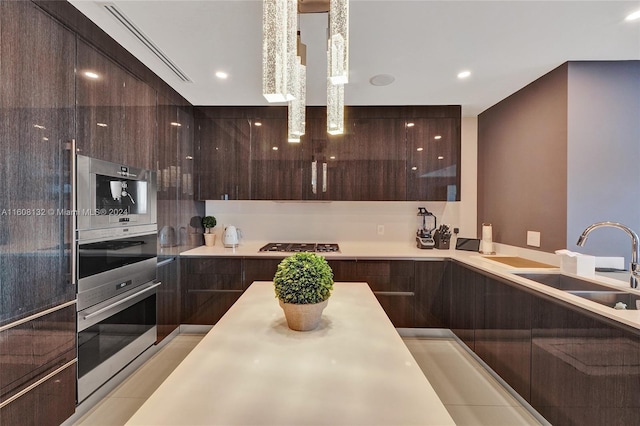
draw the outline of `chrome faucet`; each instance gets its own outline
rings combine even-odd
[[[630,284],[630,288],[638,288],[638,282],[640,279],[640,266],[638,265],[640,242],[638,235],[630,228],[622,224],[615,222],[610,222],[600,222],[592,224],[583,231],[577,242],[577,246],[583,246],[587,239],[589,233],[595,229],[602,227],[611,227],[618,228],[626,232],[632,238],[632,253],[630,269],[631,269]]]

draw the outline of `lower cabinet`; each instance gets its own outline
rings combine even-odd
[[[0,332],[0,425],[58,425],[75,412],[76,392],[75,388],[76,372],[75,362],[27,392],[29,388],[76,359],[76,305],[72,304],[50,313],[6,329]]]
[[[169,257],[159,256],[158,260],[157,275],[157,280],[163,283],[158,287],[157,298],[157,344],[179,327],[180,323],[180,310],[179,263],[177,257]]]
[[[551,423],[559,425],[636,425],[640,423],[640,338],[638,330],[626,329],[622,324],[613,324],[572,307],[537,297],[533,304],[531,358],[531,405]]]
[[[241,295],[246,288],[244,284],[242,270],[243,262],[242,258],[221,258],[205,257],[201,258],[181,257],[181,277],[182,297],[181,324],[211,325],[216,323]]]
[[[415,275],[415,327],[428,328],[448,328],[449,320],[449,312],[451,277],[452,263],[449,261],[436,260],[414,261]]]
[[[552,424],[565,425],[621,425],[639,424],[640,416],[640,332],[571,305],[522,288],[515,284],[468,268],[453,261],[450,291],[447,297],[451,297],[449,327],[485,362]]]

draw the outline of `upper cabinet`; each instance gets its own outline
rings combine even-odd
[[[79,39],[77,50],[76,98],[77,102],[77,146],[80,154],[118,163],[122,163],[138,167],[150,169],[155,168],[154,147],[157,136],[156,124],[157,114],[155,89],[138,79],[97,50]]]
[[[326,107],[307,107],[306,132],[299,143],[288,143],[287,138],[287,111],[285,107],[196,107],[196,139],[200,147],[199,174],[199,199],[307,200],[364,201],[455,201],[460,199],[460,106],[432,107],[347,107],[344,135],[328,135],[326,131]]]

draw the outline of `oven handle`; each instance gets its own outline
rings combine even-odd
[[[102,308],[98,310],[85,315],[83,318],[84,320],[88,320],[94,317],[112,309],[115,307],[125,303],[132,299],[139,297],[142,294],[154,289],[162,284],[160,281],[136,293],[117,301],[112,304]]]
[[[176,259],[176,257],[171,257],[173,258],[166,259],[161,261],[157,263],[156,267],[159,268],[170,263],[174,262]]]

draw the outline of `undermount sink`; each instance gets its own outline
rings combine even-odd
[[[556,273],[515,273],[515,275],[546,285],[609,307],[614,308],[619,301],[626,305],[626,309],[640,309],[640,295],[614,289],[610,287],[573,277]]]

